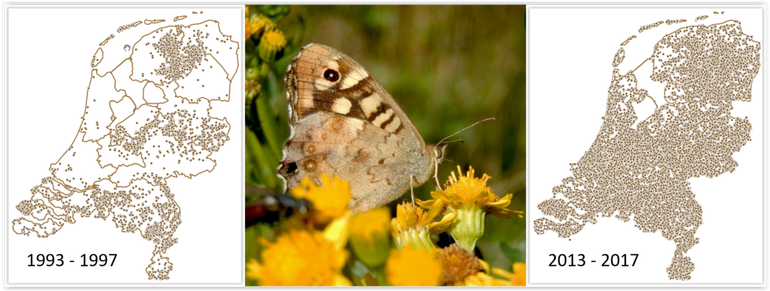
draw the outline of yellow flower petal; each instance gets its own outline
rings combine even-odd
[[[323,234],[325,238],[334,244],[336,250],[340,250],[344,247],[348,240],[349,228],[348,226],[351,215],[351,211],[349,209],[346,214],[341,217],[334,220],[325,228]]]
[[[332,286],[341,287],[345,287],[352,286],[352,284],[350,280],[344,276],[340,274],[336,274],[334,278],[334,285]]]
[[[511,202],[512,194],[508,194],[496,201],[491,200],[485,204],[488,206],[498,208],[504,208],[508,206]]]
[[[493,268],[492,270],[492,274],[505,278],[510,279],[513,277],[513,273],[497,268]]]
[[[436,200],[437,199],[434,199],[423,201],[419,199],[414,199],[417,201],[415,201],[419,206],[427,209],[428,208],[432,208]]]
[[[490,266],[486,261],[479,259],[480,264],[482,265],[482,269],[488,274],[490,273]]]
[[[512,264],[512,269],[513,273],[497,268],[492,268],[492,274],[496,275],[503,278],[508,282],[509,286],[526,286],[526,263],[521,262],[517,262]]]
[[[434,204],[432,208],[429,209],[428,213],[425,217],[426,220],[432,220],[432,218],[437,216],[444,210],[443,208],[444,204],[445,204],[443,200],[437,200]]]
[[[472,287],[487,286],[511,286],[509,282],[505,280],[495,278],[483,272],[479,272],[474,275],[469,276],[465,278],[464,282],[459,282],[454,285],[459,286],[468,286]]]
[[[457,215],[457,213],[453,211],[452,211],[443,216],[441,220],[437,222],[432,222],[430,226],[430,231],[433,235],[442,233],[447,231],[451,226]]]

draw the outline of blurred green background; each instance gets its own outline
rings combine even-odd
[[[283,85],[283,75],[288,65],[301,47],[310,42],[328,45],[351,57],[368,70],[388,90],[417,128],[427,144],[434,144],[443,138],[481,119],[495,117],[495,121],[487,121],[454,137],[463,139],[464,143],[449,144],[446,157],[466,170],[469,165],[474,167],[479,177],[483,172],[491,176],[490,187],[499,197],[511,192],[514,197],[509,209],[525,210],[526,90],[525,86],[526,58],[525,6],[251,6],[250,12],[271,13],[277,28],[285,34],[287,42],[283,57],[270,65],[270,71],[260,93],[247,106],[247,141],[246,182],[259,192],[281,192],[281,181],[275,175],[284,142],[288,137],[286,91]],[[510,269],[512,261],[525,262],[525,219],[513,218],[506,220],[488,216],[485,235],[477,245],[483,259],[495,267]],[[442,184],[457,166],[446,160],[438,169]],[[414,192],[419,199],[427,199],[434,185],[428,182]],[[247,70],[259,69],[259,65],[250,54],[247,43]],[[255,256],[259,247],[247,242],[247,257]],[[247,230],[247,237],[255,238],[260,233],[258,225]]]

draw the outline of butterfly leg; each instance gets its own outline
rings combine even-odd
[[[438,164],[439,164],[438,160],[434,158],[434,179],[435,187],[439,190],[443,190],[440,185],[440,183],[438,177]]]
[[[412,204],[413,209],[415,209],[415,200],[414,191],[413,182],[415,178],[416,177],[412,176],[410,178],[410,188],[411,192]]]

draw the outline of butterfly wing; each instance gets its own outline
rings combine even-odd
[[[278,169],[287,189],[295,187],[305,176],[318,184],[322,173],[338,176],[350,182],[352,198],[350,205],[351,209],[363,211],[392,201],[409,189],[410,177],[416,177],[416,184],[424,182],[430,175],[432,161],[420,134],[385,89],[362,67],[350,58],[326,45],[310,44],[304,48],[294,60],[287,71],[285,81],[288,91],[291,134],[284,148],[284,157]]]

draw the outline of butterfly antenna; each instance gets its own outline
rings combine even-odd
[[[447,139],[464,131],[482,122],[496,119],[493,117],[489,117],[484,119],[483,119],[474,123],[473,124],[462,129],[446,137],[437,143],[436,146],[437,147],[444,144]],[[433,175],[435,185],[438,190],[443,190],[440,185],[440,182],[438,178],[438,159],[434,156],[434,177]],[[449,141],[445,143],[458,142],[463,142],[462,138],[455,140]]]
[[[457,142],[464,143],[464,140],[460,139],[456,139],[456,140],[447,141],[442,144],[448,144]]]
[[[472,124],[446,137],[437,143],[436,146],[437,147],[444,143],[445,140],[458,134],[468,129],[477,125],[478,124],[488,120],[495,120],[495,117],[487,117]],[[434,182],[439,190],[445,190],[441,188],[441,183],[438,179],[438,159],[434,158],[432,162],[436,165],[434,168],[435,171],[433,175]],[[462,138],[446,142],[447,143],[459,142],[463,142]]]
[[[482,122],[488,121],[491,120],[495,120],[495,118],[493,117],[489,117],[484,119],[483,119],[474,123],[473,124],[462,129],[446,137],[437,143],[437,146],[442,144],[445,140],[466,130]]]

